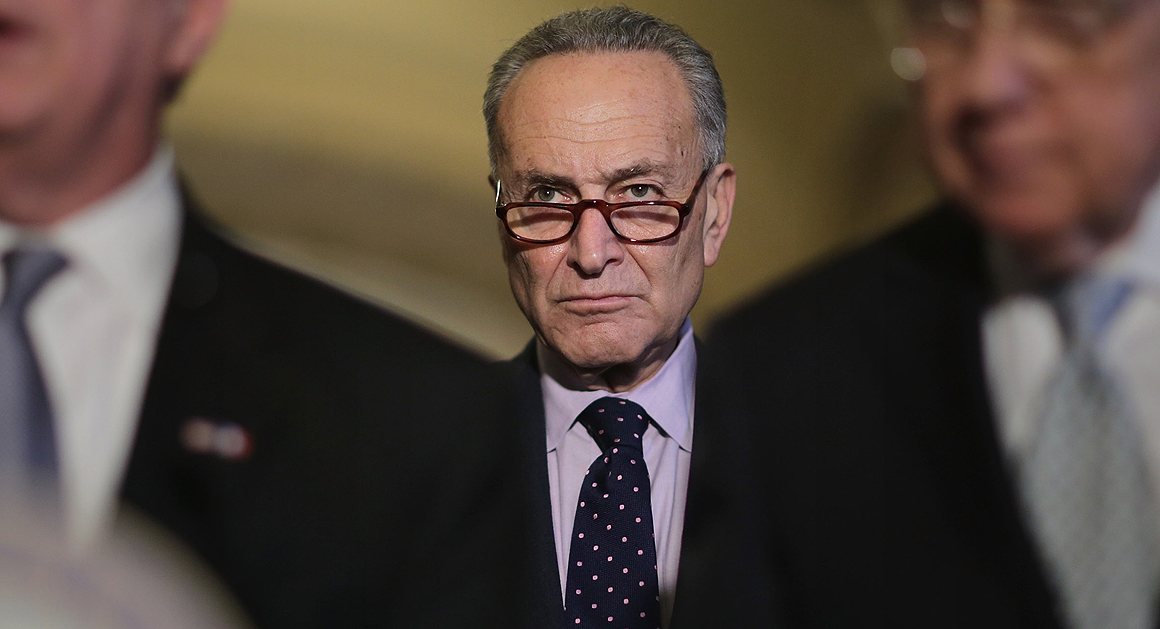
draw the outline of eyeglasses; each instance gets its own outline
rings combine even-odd
[[[904,0],[911,28],[913,44],[924,56],[927,66],[936,68],[952,64],[967,57],[978,31],[989,26],[1014,33],[1023,57],[1040,68],[1052,70],[1063,68],[1075,62],[1113,26],[1141,4],[1141,0],[1012,0],[1005,2],[990,2],[986,0]]]
[[[553,244],[565,241],[572,235],[584,211],[591,208],[600,211],[614,235],[624,242],[643,244],[659,242],[671,238],[679,232],[686,217],[692,212],[696,198],[709,171],[705,170],[701,173],[687,201],[647,201],[612,203],[599,199],[585,199],[575,203],[553,203],[531,202],[500,203],[502,182],[496,181],[496,214],[503,223],[508,234],[516,240],[532,244]]]

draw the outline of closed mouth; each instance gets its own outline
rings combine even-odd
[[[988,123],[964,124],[957,139],[959,145],[970,161],[972,167],[977,173],[1002,179],[1007,179],[1053,156],[1060,149],[1048,134],[1043,134],[1043,124],[1032,124],[1033,120],[997,120]]]
[[[585,314],[591,314],[616,311],[625,307],[632,298],[628,295],[599,295],[597,296],[578,296],[565,298],[560,301],[569,309]]]

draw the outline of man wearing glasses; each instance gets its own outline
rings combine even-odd
[[[534,28],[500,57],[491,73],[484,102],[503,251],[514,295],[537,337],[514,362],[525,404],[533,498],[533,559],[538,588],[531,609],[534,627],[667,627],[673,609],[679,565],[684,593],[688,535],[698,507],[695,487],[706,480],[705,462],[699,453],[720,433],[704,418],[695,344],[688,316],[700,292],[705,267],[714,264],[728,228],[735,189],[735,169],[724,161],[725,109],[722,86],[709,53],[676,26],[623,7],[565,13]]]
[[[1160,527],[1155,508],[1160,466],[1160,3],[1154,1],[911,0],[904,4],[913,49],[925,74],[916,83],[917,109],[931,163],[948,203],[877,242],[791,282],[721,324],[715,339],[730,363],[769,465],[765,468],[790,612],[804,626],[869,626],[1147,628],[1156,626]]]

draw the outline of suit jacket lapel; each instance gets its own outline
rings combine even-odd
[[[530,528],[527,536],[528,550],[528,600],[526,622],[529,628],[563,627],[563,607],[552,517],[551,495],[548,479],[546,449],[546,430],[542,391],[533,340],[510,364],[513,369],[523,437],[520,445],[525,463],[522,476],[527,482],[529,513],[526,518]]]
[[[773,578],[765,560],[767,552],[757,528],[757,502],[752,484],[754,459],[739,411],[717,380],[719,373],[703,345],[698,341],[698,366],[695,399],[693,444],[674,611],[670,624],[671,629],[713,626],[748,627],[776,627]]]
[[[222,284],[232,271],[224,242],[201,224],[198,218],[186,210],[178,260],[168,305],[163,318],[142,410],[121,493],[123,498],[177,533],[212,561],[231,561],[226,557],[215,557],[216,542],[205,538],[216,519],[255,492],[253,466],[244,454],[232,457],[220,452],[195,448],[182,432],[198,421],[204,426],[238,430],[254,443],[278,441],[281,424],[260,420],[277,412],[260,406],[266,398],[258,382],[275,382],[280,377],[278,360],[269,360],[270,368],[261,374],[239,373],[236,355],[254,357],[253,340],[263,334],[258,316],[253,318],[255,326],[242,328],[236,315],[247,307],[222,292]],[[286,400],[290,406],[302,400]]]

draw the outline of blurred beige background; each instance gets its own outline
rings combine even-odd
[[[256,249],[363,295],[494,357],[516,354],[531,334],[508,292],[488,185],[485,132],[479,108],[487,70],[500,52],[538,22],[561,11],[590,5],[555,1],[236,0],[222,37],[169,118],[169,134],[177,146],[179,163],[211,215],[232,228]],[[889,47],[870,0],[648,0],[631,4],[682,25],[714,54],[725,83],[729,110],[729,158],[739,170],[739,191],[732,227],[720,262],[710,272],[694,318],[700,328],[779,277],[834,250],[873,235],[915,211],[932,198],[905,107],[905,85],[890,71]]]

